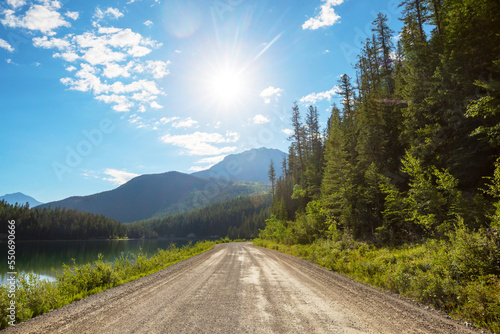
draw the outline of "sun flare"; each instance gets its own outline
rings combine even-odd
[[[227,69],[219,72],[213,75],[209,83],[209,87],[210,93],[213,98],[220,103],[225,104],[232,104],[236,102],[240,101],[245,93],[245,81],[241,73],[238,73],[238,71],[231,69]]]

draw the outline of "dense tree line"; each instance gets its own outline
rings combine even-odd
[[[185,237],[192,233],[199,237],[203,237],[216,236],[221,237],[228,236],[233,239],[246,238],[254,238],[258,236],[259,230],[265,228],[265,220],[270,217],[271,196],[267,195],[254,195],[247,197],[241,197],[227,201],[214,204],[198,209],[175,215],[162,218],[153,218],[148,220],[127,224],[127,235],[131,238],[166,236]]]
[[[307,243],[336,234],[348,234],[361,240],[394,245],[431,238],[444,238],[460,220],[470,229],[500,229],[500,169],[498,161],[500,150],[500,3],[496,0],[406,0],[401,2],[403,27],[396,42],[385,15],[379,13],[372,25],[373,35],[365,41],[355,64],[356,77],[352,78],[345,74],[338,81],[339,96],[343,99],[340,106],[334,105],[323,137],[318,125],[317,109],[311,105],[303,116],[297,104],[293,105],[291,121],[294,131],[290,139],[289,156],[281,164],[283,175],[273,182],[272,218],[261,236],[289,243]]]
[[[246,197],[242,197],[210,205],[199,209],[161,218],[155,218],[128,224],[123,224],[114,220],[101,215],[58,208],[54,209],[44,208],[29,208],[29,205],[10,205],[4,201],[0,201],[0,219],[3,223],[1,233],[7,233],[7,224],[9,220],[16,220],[16,238],[20,240],[61,240],[107,238],[132,238],[185,237],[192,233],[199,237],[206,237],[213,236],[224,237],[228,236],[233,239],[247,238],[248,239],[257,237],[260,230],[265,227],[265,220],[270,217],[271,195],[254,195]]]
[[[29,204],[21,205],[17,204],[13,205],[9,204],[4,201],[0,201],[0,220],[2,229],[0,233],[7,233],[7,225],[9,220],[15,220],[16,226],[16,239],[21,240],[49,240],[72,239],[111,238],[117,238],[126,237],[126,226],[114,220],[101,215],[58,208],[54,209],[44,208],[29,208]]]

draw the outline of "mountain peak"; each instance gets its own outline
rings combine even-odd
[[[255,148],[239,153],[226,156],[222,161],[206,170],[192,173],[192,175],[205,178],[221,178],[242,181],[250,181],[269,182],[268,175],[268,171],[271,160],[275,163],[275,166],[280,163],[287,154],[277,149],[262,148]],[[277,174],[281,174],[279,168],[276,168]]]
[[[34,207],[43,204],[32,197],[24,194],[20,192],[15,192],[17,193],[7,194],[5,195],[0,197],[0,201],[4,200],[8,203],[13,205],[15,204],[24,205],[25,203],[29,203],[30,207]]]

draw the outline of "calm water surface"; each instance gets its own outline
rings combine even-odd
[[[185,240],[155,239],[151,240],[101,240],[79,241],[16,241],[16,271],[19,273],[27,273],[32,272],[46,279],[53,280],[56,274],[51,269],[61,270],[63,263],[72,265],[74,258],[77,264],[85,264],[93,261],[97,259],[99,252],[103,255],[104,260],[112,261],[123,253],[137,253],[142,249],[144,253],[152,254],[156,252],[159,248],[164,249],[169,247],[173,242],[178,246],[183,246],[189,242]],[[4,284],[7,279],[7,272],[9,272],[7,264],[7,241],[0,241],[0,284]]]

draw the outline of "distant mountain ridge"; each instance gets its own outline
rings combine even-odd
[[[130,222],[151,217],[156,213],[163,210],[170,205],[175,204],[190,193],[198,189],[202,189],[210,181],[178,172],[166,172],[168,173],[144,175],[136,177],[115,189],[87,196],[76,196],[57,201],[44,204],[40,207],[49,207],[53,208],[60,207],[104,215],[122,222]]]
[[[281,170],[277,166],[286,154],[278,150],[262,148],[228,156],[221,162],[206,171],[189,174],[171,171],[166,173],[143,175],[134,178],[115,189],[87,196],[74,196],[61,200],[40,205],[41,208],[50,207],[54,209],[58,207],[103,215],[125,223],[156,217],[161,217],[194,209],[222,201],[226,201],[241,196],[248,196],[255,193],[267,193],[269,189],[267,173],[271,159],[276,162],[276,171]],[[217,177],[221,179],[213,179]]]
[[[248,181],[269,182],[268,173],[271,160],[273,160],[277,176],[281,175],[281,165],[283,158],[287,157],[287,154],[277,149],[269,149],[264,147],[257,149],[251,149],[241,153],[226,156],[222,161],[206,170],[192,173],[191,175],[207,178],[219,178],[243,181]]]
[[[0,197],[0,201],[4,200],[8,203],[13,205],[17,203],[20,205],[23,205],[28,202],[30,207],[34,207],[43,204],[43,203],[38,201],[32,197],[19,192],[16,193],[11,194],[7,194],[5,195]]]

